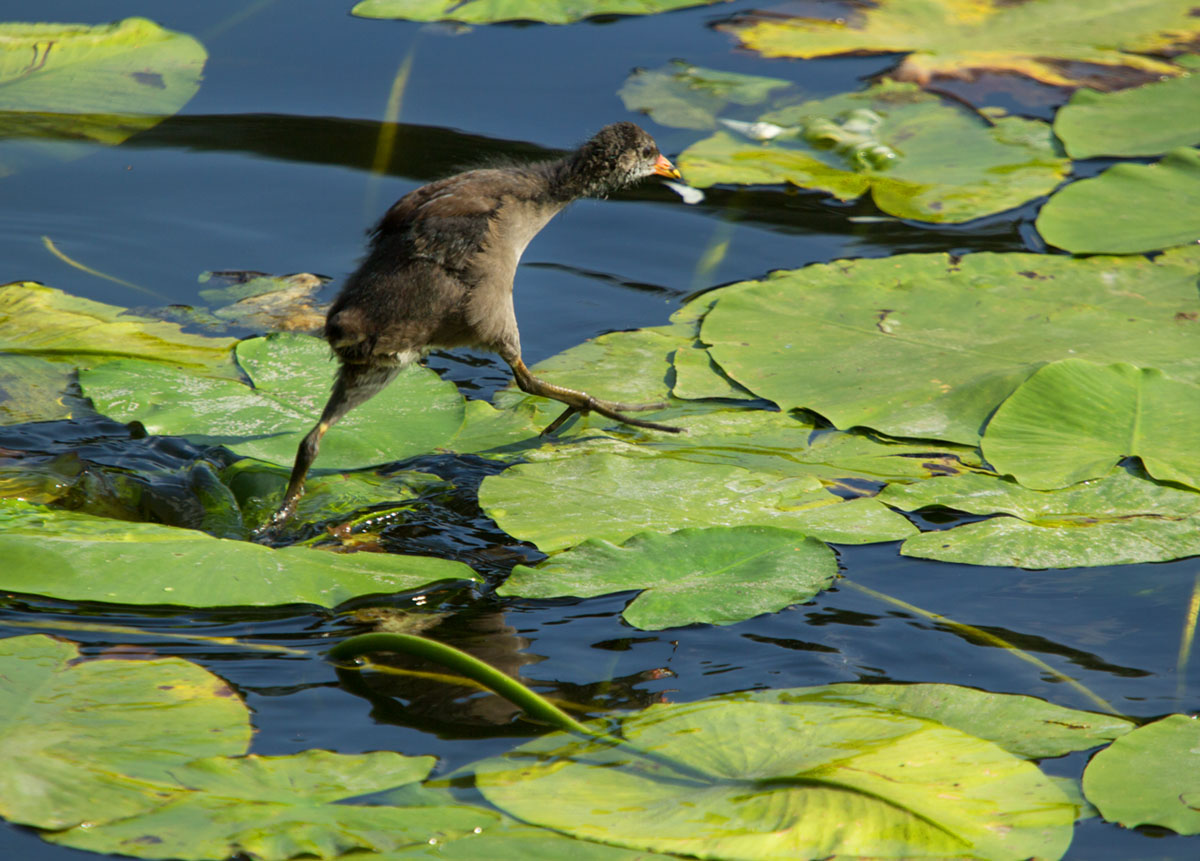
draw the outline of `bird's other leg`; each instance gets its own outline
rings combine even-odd
[[[307,473],[318,453],[321,440],[329,428],[357,406],[362,404],[380,391],[403,369],[405,363],[389,361],[369,363],[345,363],[341,365],[332,392],[319,421],[300,443],[283,502],[268,526],[273,527],[284,522],[293,514],[296,504],[303,493]]]
[[[597,399],[588,393],[548,383],[534,376],[525,365],[519,355],[508,356],[501,354],[513,371],[516,383],[521,390],[527,393],[557,400],[568,405],[566,410],[543,431],[543,435],[553,433],[574,413],[584,414],[593,411],[611,419],[633,426],[671,433],[682,433],[682,428],[675,427],[630,417],[622,413],[661,409],[667,405],[663,402],[640,404],[628,404]]]

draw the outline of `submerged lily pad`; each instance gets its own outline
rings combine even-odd
[[[140,421],[150,433],[183,436],[195,442],[224,445],[239,454],[290,466],[300,441],[316,422],[330,390],[335,370],[327,345],[314,337],[282,334],[239,342],[235,356],[253,384],[198,376],[179,370],[133,360],[112,362],[81,373],[80,385],[99,411],[120,421]],[[426,453],[452,439],[464,422],[464,402],[453,383],[441,380],[433,371],[414,365],[405,370],[383,391],[350,413],[325,435],[315,467],[346,469],[382,464]]]
[[[1184,147],[1173,151],[1157,164],[1147,165],[1122,163],[1113,166],[1099,176],[1070,184],[1054,195],[1041,210],[1036,222],[1037,229],[1049,243],[1077,254],[1092,253],[1131,253],[1151,251],[1200,241],[1200,149]]]
[[[696,623],[730,624],[806,601],[831,584],[838,568],[833,551],[822,542],[791,530],[756,526],[683,529],[669,535],[647,532],[636,535],[620,546],[595,538],[553,557],[534,568],[518,565],[497,593],[538,599],[566,596],[588,597],[629,590],[643,590],[621,613],[625,621],[638,628],[656,630]]]
[[[1083,788],[1087,799],[1095,804],[1104,818],[1130,828],[1142,825],[1154,825],[1171,829],[1180,834],[1200,834],[1200,720],[1195,716],[1176,714],[1139,728],[1119,739],[1092,759],[1084,773]]]
[[[950,727],[993,742],[1015,755],[1030,759],[1054,757],[1103,745],[1131,731],[1135,726],[1132,722],[1119,717],[1065,708],[1030,696],[996,693],[948,684],[860,684],[847,683],[812,687],[755,691],[728,695],[722,699],[749,699],[755,701],[785,704],[866,705],[938,722]]]
[[[252,735],[246,708],[225,682],[196,665],[177,658],[149,660],[81,660],[76,646],[40,634],[0,640],[0,758],[0,814],[10,821],[51,829],[66,828],[83,822],[98,823],[139,813],[164,803],[178,788],[171,774],[195,758],[243,753]]]
[[[806,476],[783,477],[725,465],[686,462],[672,458],[627,457],[603,451],[588,451],[574,457],[520,464],[483,480],[479,492],[480,505],[509,535],[531,542],[547,553],[573,546],[591,538],[619,542],[645,531],[672,532],[686,527],[759,525],[797,530],[823,540],[855,544],[904,539],[916,531],[908,521],[869,497],[846,501],[823,488],[819,480]]]
[[[74,296],[34,282],[14,282],[0,286],[0,352],[89,366],[120,358],[134,358],[147,361],[156,373],[163,371],[163,363],[204,369],[208,373],[234,377],[237,373],[230,359],[230,347],[235,343],[232,339],[208,337],[184,333],[178,325],[129,314],[122,308]]]
[[[788,182],[801,187],[825,191],[844,201],[858,198],[869,190],[880,209],[895,216],[930,222],[960,222],[1007,210],[1052,191],[1066,174],[1068,163],[1058,152],[1048,123],[1015,117],[1000,117],[989,123],[912,85],[885,82],[861,93],[844,94],[766,113],[758,119],[773,128],[771,139],[760,141],[722,131],[687,148],[676,161],[688,182],[701,188],[718,183],[773,184]]]
[[[1194,71],[1190,74],[1112,93],[1102,93],[1087,88],[1076,91],[1067,105],[1055,113],[1054,129],[1072,158],[1081,159],[1103,156],[1144,156],[1161,154],[1178,147],[1200,143],[1200,111],[1195,110],[1200,103],[1200,74]]]
[[[727,105],[754,105],[763,103],[776,91],[792,87],[791,82],[782,79],[740,74],[699,67],[677,60],[661,68],[636,70],[618,93],[628,110],[645,112],[660,124],[677,128],[706,129],[716,127],[718,116]]]
[[[868,7],[855,6],[847,16],[781,18],[778,14],[749,15],[723,27],[736,34],[743,44],[769,57],[815,57],[869,53],[903,53],[907,55],[891,73],[896,78],[925,84],[937,77],[973,78],[986,72],[1024,75],[1051,85],[1072,86],[1102,82],[1120,86],[1132,73],[1152,77],[1180,74],[1181,67],[1152,56],[1184,52],[1200,31],[1191,0],[1090,0],[1083,15],[1077,0],[921,0],[877,0]]]
[[[335,517],[341,518],[367,507],[390,503],[397,506],[409,502],[433,488],[445,485],[437,475],[413,471],[403,471],[386,475],[369,472],[338,473],[311,477],[307,483],[303,497],[297,502],[293,522],[309,524]],[[229,488],[235,498],[247,530],[252,531],[266,525],[280,507],[291,469],[251,459],[242,459],[221,471],[220,481]]]
[[[1170,379],[1159,370],[1120,363],[1105,366],[1078,359],[1067,359],[1041,367],[1001,405],[987,426],[982,444],[983,454],[998,472],[1012,475],[1020,484],[1033,489],[1052,489],[1105,475],[1124,457],[1137,456],[1155,479],[1200,487],[1200,387]]]
[[[424,778],[435,763],[433,756],[409,757],[389,752],[348,755],[310,750],[292,756],[201,759],[175,769],[172,775],[187,791],[155,810],[108,824],[45,835],[50,841],[80,849],[151,859],[180,859],[202,861],[244,854],[265,861],[282,861],[301,856],[333,858],[353,850],[389,851],[406,845],[435,843],[443,837],[460,835],[493,825],[496,815],[482,808],[458,805],[397,807],[346,804],[344,800]]]
[[[79,154],[78,140],[114,145],[176,113],[197,92],[207,55],[202,45],[191,36],[167,30],[144,18],[131,18],[111,24],[94,26],[75,24],[27,23],[0,23],[0,122],[4,129],[4,140],[0,142],[0,176],[10,174],[45,157],[70,157]]]
[[[726,859],[813,859],[833,857],[968,857],[982,859],[1059,859],[1070,843],[1075,807],[1055,784],[1033,765],[988,742],[933,722],[870,708],[718,701],[655,707],[621,721],[621,737],[651,755],[639,756],[627,747],[555,733],[475,766],[476,783],[489,801],[522,820],[575,835],[628,847]]]
[[[1096,566],[1162,561],[1200,554],[1200,493],[1166,486],[1121,471],[1110,477],[1054,491],[1034,491],[994,476],[971,474],[934,479],[909,485],[890,485],[877,497],[885,503],[910,512],[929,507],[942,507],[974,514],[997,514],[991,519],[913,536],[900,547],[903,555],[958,563],[1042,569]]]
[[[1195,349],[1200,305],[1194,280],[1200,249],[1195,248],[1162,255],[1152,262],[1142,258],[1070,258],[1050,255],[977,253],[954,259],[942,254],[903,255],[877,260],[837,261],[787,272],[705,295],[715,303],[702,322],[701,339],[723,371],[740,384],[787,410],[807,407],[843,429],[864,425],[892,436],[977,443],[988,416],[1041,363],[1074,356],[1100,362],[1123,361],[1159,369],[1182,381],[1200,383],[1200,356]]]
[[[80,399],[71,397],[66,393],[73,379],[70,368],[59,363],[52,363],[33,356],[0,355],[0,425],[69,418],[78,404],[70,403]]]
[[[464,0],[362,0],[350,11],[359,17],[427,21],[452,21],[470,24],[479,24],[524,20],[555,24],[566,24],[596,16],[650,14],[712,3],[717,0]]]
[[[462,563],[429,557],[368,553],[345,554],[297,547],[276,550],[249,542],[215,538],[202,532],[147,523],[133,523],[72,512],[53,510],[10,499],[0,499],[0,589],[79,601],[160,605],[223,606],[307,603],[331,607],[352,597],[417,589],[436,581],[478,579],[472,570]]]

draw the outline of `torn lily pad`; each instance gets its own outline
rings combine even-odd
[[[927,480],[909,485],[890,484],[878,497],[884,503],[909,512],[937,506],[973,514],[997,515],[988,519],[913,536],[901,546],[902,555],[968,564],[1043,569],[1099,566],[1164,561],[1200,554],[1200,493],[1159,484],[1121,470],[1112,476],[1053,491],[1035,491],[995,476],[968,474]]]

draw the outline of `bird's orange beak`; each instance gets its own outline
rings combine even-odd
[[[659,154],[653,169],[652,173],[658,175],[670,178],[677,179],[681,178],[681,174],[675,166],[666,158],[663,155]]]

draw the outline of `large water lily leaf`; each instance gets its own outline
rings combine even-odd
[[[673,458],[628,457],[605,451],[588,451],[573,457],[520,464],[483,480],[479,491],[480,505],[509,535],[534,543],[547,554],[594,538],[618,543],[644,531],[669,532],[687,527],[761,525],[797,530],[823,540],[854,544],[903,539],[914,532],[914,526],[870,497],[847,501],[823,488],[821,482],[809,476],[787,477],[718,464],[692,463]]]
[[[677,60],[661,68],[636,70],[618,93],[628,110],[647,113],[659,124],[680,128],[707,129],[716,127],[718,116],[727,105],[755,105],[764,103],[773,93],[792,87],[791,82],[782,79],[740,74],[699,67]]]
[[[595,538],[553,557],[534,568],[518,565],[497,593],[534,598],[570,596],[587,597],[629,590],[643,590],[621,613],[626,622],[638,628],[656,630],[696,623],[730,624],[809,600],[831,583],[838,570],[834,552],[822,542],[791,530],[757,526],[682,529],[669,535],[647,532],[636,535],[620,546]]]
[[[184,333],[178,325],[129,314],[122,308],[74,296],[34,282],[14,282],[0,286],[0,351],[87,366],[119,358],[129,358],[205,369],[209,373],[237,376],[230,357],[233,339],[208,337]],[[157,373],[163,366],[151,364]]]
[[[150,433],[184,436],[195,442],[225,445],[236,453],[280,464],[291,465],[299,442],[316,422],[330,391],[335,370],[327,345],[314,337],[284,334],[242,341],[236,348],[237,360],[253,384],[196,376],[185,371],[134,360],[112,362],[80,373],[80,385],[99,411],[121,421],[140,421]],[[378,395],[352,411],[325,436],[316,465],[320,468],[349,469],[386,463],[426,453],[452,439],[464,422],[464,402],[453,383],[441,380],[433,371],[414,365],[404,371]]]
[[[1099,176],[1070,184],[1054,195],[1041,210],[1036,222],[1037,229],[1048,243],[1075,253],[1129,253],[1151,251],[1200,241],[1200,149],[1184,147],[1173,151],[1157,163],[1149,165],[1123,163],[1113,166]]]
[[[37,23],[0,23],[0,172],[0,176],[10,174],[46,155],[69,157],[78,153],[78,149],[62,142],[86,140],[113,145],[177,112],[197,92],[207,55],[202,45],[190,36],[166,30],[146,19],[130,18],[120,22],[96,26]]]
[[[387,851],[408,845],[434,843],[443,838],[491,826],[497,815],[481,808],[453,805],[430,807],[361,806],[339,802],[425,777],[434,763],[434,757],[409,757],[389,752],[347,755],[311,750],[291,756],[201,759],[174,770],[173,777],[188,790],[166,804],[141,815],[95,827],[79,828],[48,836],[51,841],[81,849],[152,859],[180,859],[203,861],[243,854],[265,861],[281,861],[300,856],[333,858],[356,849]]]
[[[330,607],[356,596],[412,590],[440,580],[476,580],[474,572],[462,563],[429,557],[366,553],[346,554],[296,547],[276,550],[250,542],[215,538],[202,532],[147,523],[137,523],[44,508],[13,499],[0,499],[0,589],[72,600],[132,604],[207,606],[267,605],[307,603]]]
[[[937,253],[815,265],[710,294],[715,303],[702,322],[701,339],[723,371],[740,384],[786,409],[805,408],[818,412],[842,429],[863,425],[893,436],[976,443],[989,414],[1041,363],[1073,356],[1103,362],[1124,361],[1155,368],[1187,382],[1200,382],[1200,364],[1195,327],[1200,310],[1194,275],[1200,249],[1188,249],[1148,261],[1143,258],[1071,259],[1063,256],[979,253],[955,259]]]
[[[76,646],[40,634],[0,640],[0,755],[5,765],[0,771],[0,814],[11,821],[53,829],[129,816],[162,804],[178,789],[170,773],[199,757],[243,754],[251,736],[247,709],[226,683],[200,667],[180,659],[80,661]]]
[[[1195,109],[1200,102],[1200,74],[1193,73],[1112,93],[1102,93],[1087,88],[1076,91],[1067,105],[1055,113],[1054,129],[1072,158],[1081,159],[1099,156],[1144,156],[1161,154],[1178,147],[1200,143],[1200,112]]]
[[[1137,729],[1119,739],[1092,759],[1084,773],[1083,786],[1087,798],[1097,807],[1104,818],[1130,828],[1142,825],[1155,825],[1171,829],[1181,834],[1200,834],[1200,723],[1195,716],[1176,714]]]
[[[352,14],[362,17],[424,21],[453,21],[471,24],[482,24],[506,21],[528,20],[552,24],[565,24],[599,15],[642,15],[707,4],[717,0],[465,0],[362,0],[352,8]]]
[[[1030,696],[993,693],[949,684],[916,684],[910,685],[845,683],[802,688],[748,691],[723,698],[786,704],[864,705],[891,710],[902,714],[934,721],[996,743],[1011,753],[1029,759],[1054,757],[1103,745],[1131,731],[1135,725],[1124,718],[1065,708]]]
[[[1067,172],[1068,161],[1059,154],[1048,123],[1015,117],[1001,117],[988,122],[911,85],[886,81],[862,93],[845,94],[769,112],[759,118],[771,128],[770,139],[762,141],[722,131],[689,147],[678,158],[679,167],[690,184],[703,187],[717,183],[772,184],[788,182],[801,187],[826,191],[843,200],[855,199],[869,190],[880,209],[895,216],[930,222],[960,222],[1010,209],[1053,190]]]
[[[622,721],[621,734],[633,747],[654,753],[642,757],[629,749],[555,733],[475,766],[477,784],[491,802],[525,821],[617,845],[725,859],[813,859],[833,857],[968,857],[982,859],[1059,858],[1068,846],[1075,809],[1062,792],[1034,766],[989,742],[933,722],[869,708],[717,701],[673,706],[656,706]]]
[[[1191,0],[1093,0],[1083,7],[1073,0],[1029,0],[1015,4],[1006,0],[878,0],[869,7],[858,8],[846,18],[781,18],[769,15],[749,16],[725,26],[747,46],[767,56],[816,57],[869,52],[907,54],[891,74],[900,79],[926,83],[937,76],[970,78],[981,73],[1015,73],[1057,86],[1098,85],[1107,81],[1118,87],[1133,73],[1148,77],[1180,74],[1180,67],[1149,55],[1186,51],[1200,29]]]
[[[1123,458],[1136,455],[1154,478],[1200,487],[1200,387],[1168,378],[1160,370],[1123,364],[1101,365],[1079,359],[1067,359],[1041,367],[1001,405],[987,426],[982,443],[983,454],[998,472],[1014,476],[1025,487],[1050,490],[1106,474]]]
[[[1054,491],[1035,491],[993,476],[972,474],[933,479],[905,486],[896,484],[884,488],[878,499],[905,511],[937,506],[977,514],[997,514],[1002,516],[911,537],[900,549],[903,555],[969,564],[1047,569],[1162,561],[1200,554],[1200,493],[1159,484],[1122,471],[1110,477]]]

